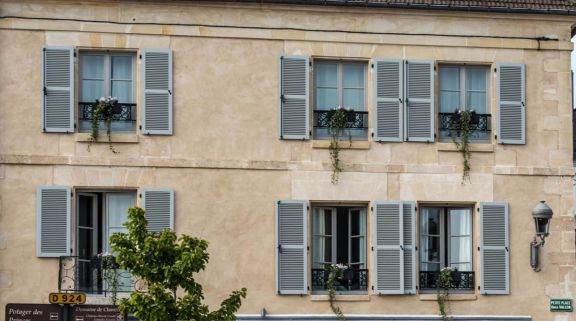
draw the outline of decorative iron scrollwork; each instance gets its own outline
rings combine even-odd
[[[335,287],[336,291],[367,291],[368,287],[368,269],[357,269],[351,268],[344,271],[342,279],[335,282]],[[327,285],[330,271],[327,269],[312,269],[312,291],[327,291],[328,289]]]
[[[455,290],[473,290],[475,282],[474,272],[469,272],[453,271],[451,275],[452,279],[450,285],[450,289]],[[419,285],[421,289],[437,289],[438,287],[440,275],[440,271],[420,271],[419,279],[420,279]]]

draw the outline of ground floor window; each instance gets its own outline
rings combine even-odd
[[[110,235],[120,232],[127,232],[123,224],[128,218],[127,213],[129,208],[136,205],[136,192],[111,192],[83,191],[77,193],[76,230],[76,238],[74,264],[76,283],[77,290],[89,293],[102,293],[111,290],[103,275],[102,255],[113,254],[109,242]],[[128,272],[118,269],[117,271],[118,279],[116,288],[117,292],[129,292],[132,288],[132,277]]]
[[[366,207],[334,206],[320,206],[313,208],[312,215],[312,277],[313,291],[327,291],[326,283],[329,273],[328,269],[331,264],[343,264],[349,267],[344,273],[344,277],[336,285],[336,290],[340,292],[367,292],[368,274],[366,258]]]
[[[474,290],[474,276],[472,260],[472,209],[464,207],[430,207],[422,206],[419,213],[420,229],[420,287],[424,290],[437,288],[439,273],[445,266],[454,269],[452,287],[461,290]]]

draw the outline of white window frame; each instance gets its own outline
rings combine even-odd
[[[475,69],[484,70],[486,74],[486,99],[485,114],[491,114],[491,105],[490,74],[490,66],[486,65],[470,65],[448,64],[443,64],[439,64],[439,69],[447,67],[450,68],[458,68],[459,72],[459,101],[460,109],[469,110],[469,106],[466,106],[466,94],[470,91],[466,85],[467,70],[471,69]],[[438,108],[439,112],[441,109],[440,101],[441,97],[440,93],[443,91],[440,86],[441,82],[441,74],[442,73],[438,72],[438,101],[439,105]],[[454,92],[453,89],[449,91]]]
[[[339,106],[346,108],[357,107],[355,106],[343,106],[344,78],[343,65],[347,64],[354,65],[359,65],[363,67],[364,78],[363,81],[363,88],[346,88],[349,89],[363,89],[364,105],[362,109],[353,109],[356,111],[368,111],[367,100],[367,68],[368,62],[355,60],[332,60],[316,59],[313,63],[314,68],[312,69],[313,75],[313,83],[312,98],[313,103],[312,105],[314,110],[318,110],[317,101],[317,71],[316,65],[323,64],[337,64],[337,105],[330,108],[332,109]]]

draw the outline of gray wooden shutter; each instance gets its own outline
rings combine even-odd
[[[403,240],[404,248],[403,246],[404,258],[404,294],[416,294],[416,248],[415,233],[416,229],[415,224],[416,220],[415,216],[416,210],[416,206],[415,202],[403,202]]]
[[[148,230],[152,232],[161,232],[165,229],[174,229],[174,191],[171,189],[143,189],[142,194],[142,204],[146,212],[145,216],[148,222]]]
[[[37,189],[37,210],[36,225],[37,227],[36,246],[37,257],[57,257],[70,255],[70,232],[71,210],[71,188],[64,186],[39,186]]]
[[[374,119],[374,141],[403,141],[403,65],[402,60],[390,60],[378,59],[374,61],[374,105],[376,109],[376,113]]]
[[[142,133],[146,134],[167,135],[172,135],[173,131],[173,107],[172,52],[170,49],[144,49],[142,52],[142,63],[143,67],[142,90],[143,115],[141,119],[142,125]]]
[[[384,202],[374,202],[373,244],[374,250],[374,293],[381,294],[404,294],[404,268],[403,239],[403,202],[382,201]]]
[[[281,56],[280,62],[280,139],[295,139],[300,140],[309,138],[309,57],[301,56]]]
[[[276,208],[277,238],[276,248],[277,250],[277,290],[279,294],[307,294],[307,202],[303,201],[278,201]]]
[[[508,207],[507,203],[487,203],[480,203],[480,250],[481,272],[481,283],[480,290],[481,294],[509,294],[509,236]]]
[[[406,62],[406,69],[405,73],[406,77],[406,102],[405,106],[406,120],[405,136],[408,141],[415,141],[434,142],[434,126],[435,122],[434,111],[434,61],[414,61],[410,60]]]
[[[44,132],[55,132],[74,133],[74,51],[73,47],[47,46],[43,48],[42,57],[42,126]]]
[[[497,142],[503,144],[525,144],[525,66],[522,64],[497,64],[497,109],[498,125]]]

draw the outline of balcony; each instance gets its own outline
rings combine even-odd
[[[469,137],[470,141],[481,142],[490,142],[491,136],[491,114],[478,114],[474,113],[470,125],[470,133]],[[440,141],[452,141],[460,136],[459,125],[459,114],[453,113],[439,113],[438,117],[439,135]]]
[[[468,272],[452,271],[452,279],[450,285],[450,290],[463,291],[461,292],[469,291],[473,291],[475,284],[475,276],[474,272]],[[439,281],[440,271],[420,271],[419,278],[420,289],[425,290],[437,290]]]
[[[130,103],[118,103],[118,108],[112,116],[111,129],[112,132],[136,132],[136,104]],[[79,132],[90,132],[92,129],[92,122],[94,111],[96,106],[96,102],[79,102],[78,104]],[[101,121],[99,128],[104,130],[105,126]]]
[[[342,280],[336,280],[335,287],[336,292],[343,292],[352,293],[356,292],[361,293],[366,293],[368,288],[368,269],[348,269],[344,271]],[[312,269],[312,291],[316,291],[320,292],[328,290],[327,284],[330,273],[328,269]]]
[[[58,286],[59,292],[82,292],[88,294],[95,294],[106,295],[113,291],[114,286],[109,278],[105,278],[105,273],[115,269],[116,281],[116,292],[120,293],[125,292],[131,292],[138,286],[129,272],[118,268],[115,263],[111,265],[99,257],[63,256],[59,258],[59,275]]]
[[[347,117],[348,119],[344,130],[339,139],[348,140],[367,140],[368,134],[368,112],[364,111],[359,111],[349,110]],[[313,123],[313,135],[315,139],[329,139],[330,137],[329,126],[330,120],[335,110],[314,110]]]

